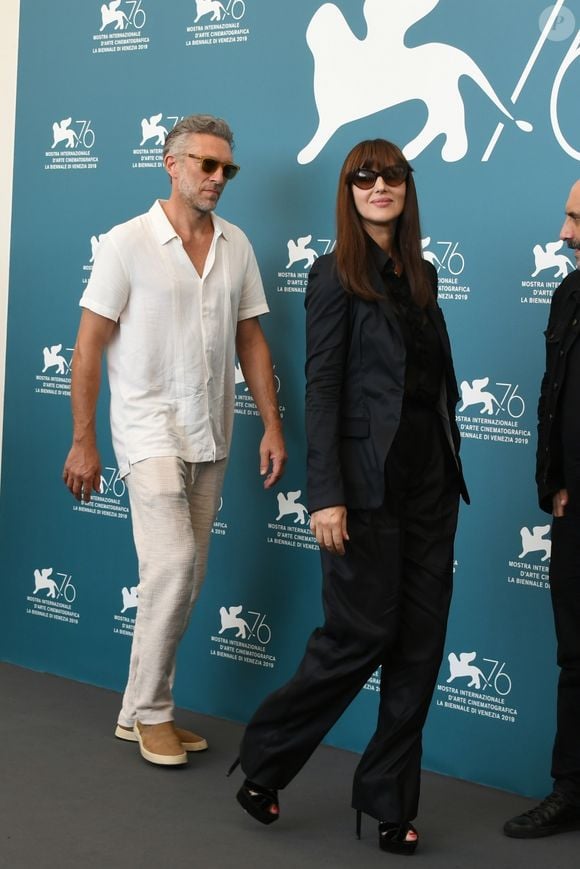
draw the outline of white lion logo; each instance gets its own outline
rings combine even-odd
[[[221,622],[221,627],[219,631],[220,636],[226,630],[234,628],[237,632],[235,636],[242,639],[246,639],[247,634],[251,634],[250,628],[246,621],[239,616],[244,606],[240,605],[238,606],[231,606],[227,610],[223,605],[219,610]]]
[[[521,528],[520,532],[522,547],[522,551],[517,558],[522,559],[528,554],[534,552],[543,552],[542,562],[549,560],[551,556],[551,540],[544,538],[550,531],[550,524],[542,526],[534,526],[531,531],[526,527]]]
[[[474,405],[481,404],[482,406],[479,412],[482,414],[492,415],[494,410],[494,403],[499,407],[499,403],[495,397],[491,392],[483,390],[483,387],[487,386],[489,382],[489,377],[478,379],[473,379],[471,386],[468,381],[462,381],[460,385],[462,404],[458,411],[463,412],[466,408]]]
[[[307,29],[306,39],[314,58],[314,94],[319,116],[318,128],[312,139],[298,155],[298,162],[303,164],[313,161],[336,131],[343,125],[400,104],[415,100],[423,102],[427,108],[427,120],[423,129],[404,149],[406,159],[413,159],[441,134],[446,138],[441,153],[447,163],[462,159],[468,151],[464,104],[459,87],[461,77],[466,76],[472,79],[507,119],[515,120],[497,95],[484,73],[467,53],[445,43],[428,43],[410,47],[406,43],[406,34],[411,27],[435,8],[440,0],[365,0],[363,10],[367,27],[365,36],[360,39],[354,35],[339,8],[334,3],[324,3],[315,13]],[[523,121],[514,121],[519,128],[529,133],[533,125]]]
[[[114,30],[123,30],[125,22],[129,25],[129,21],[126,15],[123,11],[118,11],[118,8],[121,4],[122,0],[111,0],[108,5],[104,2],[101,6],[101,12],[102,24],[100,28],[101,33],[110,23],[115,23]]]
[[[294,522],[304,525],[309,514],[304,505],[296,501],[301,495],[301,489],[293,492],[288,492],[287,496],[282,493],[277,494],[278,512],[277,521],[286,516],[296,515]]]
[[[52,148],[54,149],[59,142],[66,141],[66,148],[74,148],[76,140],[76,135],[73,129],[69,129],[73,117],[69,117],[60,121],[59,123],[55,122],[52,124],[53,138]]]
[[[150,117],[149,119],[143,118],[141,122],[142,138],[140,145],[141,146],[150,139],[156,138],[155,144],[159,146],[164,145],[169,130],[159,124],[163,116],[161,112]]]
[[[535,260],[535,270],[531,278],[536,277],[540,272],[552,268],[556,268],[554,278],[563,278],[567,276],[568,269],[573,270],[572,262],[563,254],[556,254],[563,246],[564,242],[561,240],[545,244],[545,250],[540,244],[536,244],[533,248],[533,252]]]
[[[123,587],[122,592],[123,607],[120,613],[125,613],[125,611],[131,608],[134,608],[138,606],[138,586],[129,587]]]
[[[57,344],[50,347],[43,347],[44,366],[41,373],[45,373],[50,367],[57,367],[57,374],[61,375],[65,373],[66,367],[66,360],[60,353],[63,344]]]
[[[54,568],[51,567],[40,570],[36,569],[34,571],[35,586],[33,594],[37,594],[42,589],[48,589],[47,598],[56,598],[58,587],[56,581],[50,577]]]
[[[293,265],[303,260],[306,262],[305,268],[310,268],[319,254],[312,248],[306,247],[312,241],[312,234],[307,236],[298,238],[296,242],[291,239],[287,242],[288,254],[288,263],[285,269],[289,269]]]
[[[473,687],[480,690],[482,678],[485,683],[485,677],[481,670],[476,666],[470,663],[476,658],[476,652],[461,652],[458,657],[453,651],[448,656],[450,671],[450,675],[446,682],[449,683],[456,679],[465,677],[470,679],[467,687]]]
[[[224,18],[227,13],[225,8],[219,0],[196,0],[196,8],[197,14],[194,23],[198,22],[200,18],[212,12],[212,17],[209,21],[220,21],[223,13]]]

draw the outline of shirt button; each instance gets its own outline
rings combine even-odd
[[[556,381],[553,385],[553,389],[556,390],[557,390],[559,385],[558,384]]]
[[[572,322],[572,326],[576,326],[578,322],[579,321],[575,318]]]
[[[564,354],[564,351],[562,350],[559,351],[559,355],[561,358]]]

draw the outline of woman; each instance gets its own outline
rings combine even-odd
[[[458,456],[459,436],[454,414],[458,394],[444,318],[436,301],[437,271],[422,259],[418,206],[411,168],[398,147],[382,139],[361,142],[348,154],[340,174],[337,203],[337,241],[335,254],[320,257],[311,268],[307,293],[306,421],[308,445],[308,502],[312,529],[321,548],[325,623],[312,634],[299,669],[290,682],[266,699],[247,726],[239,759],[247,777],[236,798],[255,819],[267,824],[279,818],[278,790],[287,786],[334,723],[377,668],[382,665],[378,726],[355,771],[352,803],[357,812],[358,835],[362,811],[379,820],[379,843],[382,850],[412,854],[419,840],[412,823],[418,807],[422,731],[441,661],[452,586],[453,545],[460,492],[469,501]]]

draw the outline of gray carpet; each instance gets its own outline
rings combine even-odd
[[[179,723],[205,735],[211,750],[192,756],[186,769],[165,769],[151,766],[140,758],[137,747],[112,737],[119,696],[112,692],[0,663],[0,869],[186,869],[315,869],[408,866],[408,858],[386,854],[378,850],[375,821],[365,819],[361,842],[354,837],[354,814],[349,808],[350,780],[357,758],[353,753],[321,747],[291,787],[281,794],[282,817],[276,824],[265,828],[243,813],[233,796],[242,779],[239,770],[228,780],[224,773],[237,752],[241,725],[184,711],[179,716]],[[503,838],[500,827],[506,818],[533,805],[530,801],[502,792],[428,773],[424,774],[421,811],[418,821],[422,843],[414,858],[425,869],[577,869],[580,832],[528,843]]]

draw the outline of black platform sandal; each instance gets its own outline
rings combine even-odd
[[[380,849],[388,852],[404,855],[412,855],[416,850],[418,843],[418,835],[417,831],[411,823],[407,822],[398,824],[382,821],[379,824],[379,845]],[[359,840],[361,837],[362,810],[356,810],[356,835]],[[417,838],[413,840],[409,840],[406,838],[409,832],[414,832]]]
[[[412,855],[415,851],[419,841],[417,831],[410,822],[405,822],[398,824],[382,821],[379,824],[379,845],[380,849],[388,852],[404,855]],[[409,832],[413,833],[418,837],[414,839],[406,839]]]
[[[256,784],[246,778],[236,797],[239,803],[250,815],[263,824],[271,824],[279,818],[279,807],[277,790],[266,788]]]

